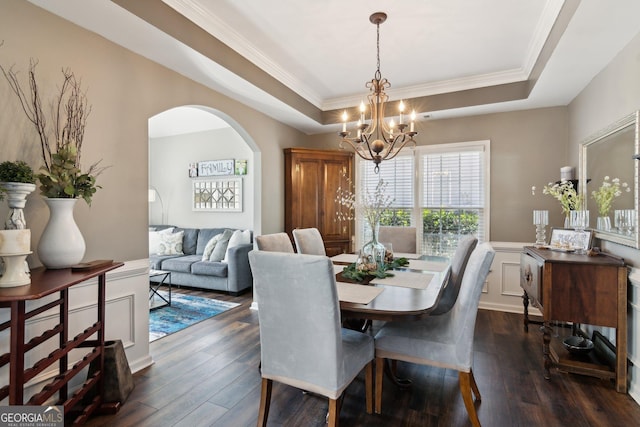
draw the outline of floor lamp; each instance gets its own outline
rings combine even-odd
[[[150,186],[148,190],[148,203],[152,203],[156,202],[156,200],[160,202],[161,208],[161,225],[164,225],[164,207],[162,199],[159,193],[155,187],[151,186]]]

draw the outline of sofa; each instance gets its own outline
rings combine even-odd
[[[151,225],[149,229],[150,235],[150,268],[156,270],[171,271],[171,284],[226,292],[235,296],[251,288],[253,280],[247,253],[253,249],[252,232],[245,230],[240,244],[233,244],[233,238],[224,249],[224,259],[219,261],[203,260],[203,254],[210,249],[212,237],[220,238],[226,230],[227,234],[236,231],[235,229],[215,228],[184,228],[165,225]],[[176,242],[170,250],[161,250],[157,253],[152,237],[164,234],[163,239],[169,240],[173,238],[179,240],[179,232],[183,232],[181,240]],[[161,277],[150,277],[151,281],[160,282]]]

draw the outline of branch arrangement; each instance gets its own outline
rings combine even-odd
[[[28,75],[29,93],[24,92],[19,77],[13,66],[7,69],[0,65],[1,70],[11,89],[16,95],[27,118],[35,127],[39,137],[42,157],[44,165],[37,177],[41,184],[40,190],[44,196],[68,198],[81,197],[89,204],[93,195],[99,187],[95,184],[97,176],[103,171],[105,167],[98,167],[99,161],[90,166],[86,173],[82,173],[80,165],[81,152],[87,119],[91,111],[85,92],[82,88],[81,82],[69,68],[62,68],[63,79],[56,98],[49,104],[50,116],[52,120],[54,144],[49,141],[50,134],[47,124],[47,117],[44,111],[35,73],[38,62],[32,59],[29,64]]]

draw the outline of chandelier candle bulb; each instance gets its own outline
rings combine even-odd
[[[416,116],[415,110],[413,110],[411,114],[410,132],[414,132],[414,124]]]
[[[342,116],[343,122],[343,126],[342,131],[345,132],[346,132],[346,126],[348,117],[347,114],[346,110],[344,110]]]
[[[399,124],[402,125],[403,123],[403,114],[405,106],[404,107],[404,102],[401,100],[399,104]]]

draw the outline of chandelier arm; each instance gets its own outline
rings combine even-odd
[[[414,147],[416,146],[416,142],[415,141],[410,135],[408,139],[407,140],[406,135],[406,134],[402,134],[403,139],[399,147],[398,146],[394,153],[393,151],[393,147],[390,148],[385,156],[383,156],[383,160],[390,160],[396,157],[403,148],[410,142],[412,143]],[[397,141],[396,141],[393,142],[394,146]],[[390,156],[389,153],[393,153]]]
[[[368,148],[369,153],[371,157],[369,157],[365,156],[366,152],[367,151],[364,151],[360,142],[358,142],[352,138],[343,138],[340,143],[345,142],[351,146],[356,154],[360,157],[365,160],[374,160],[374,154],[372,153],[368,143],[368,140],[366,145]]]

